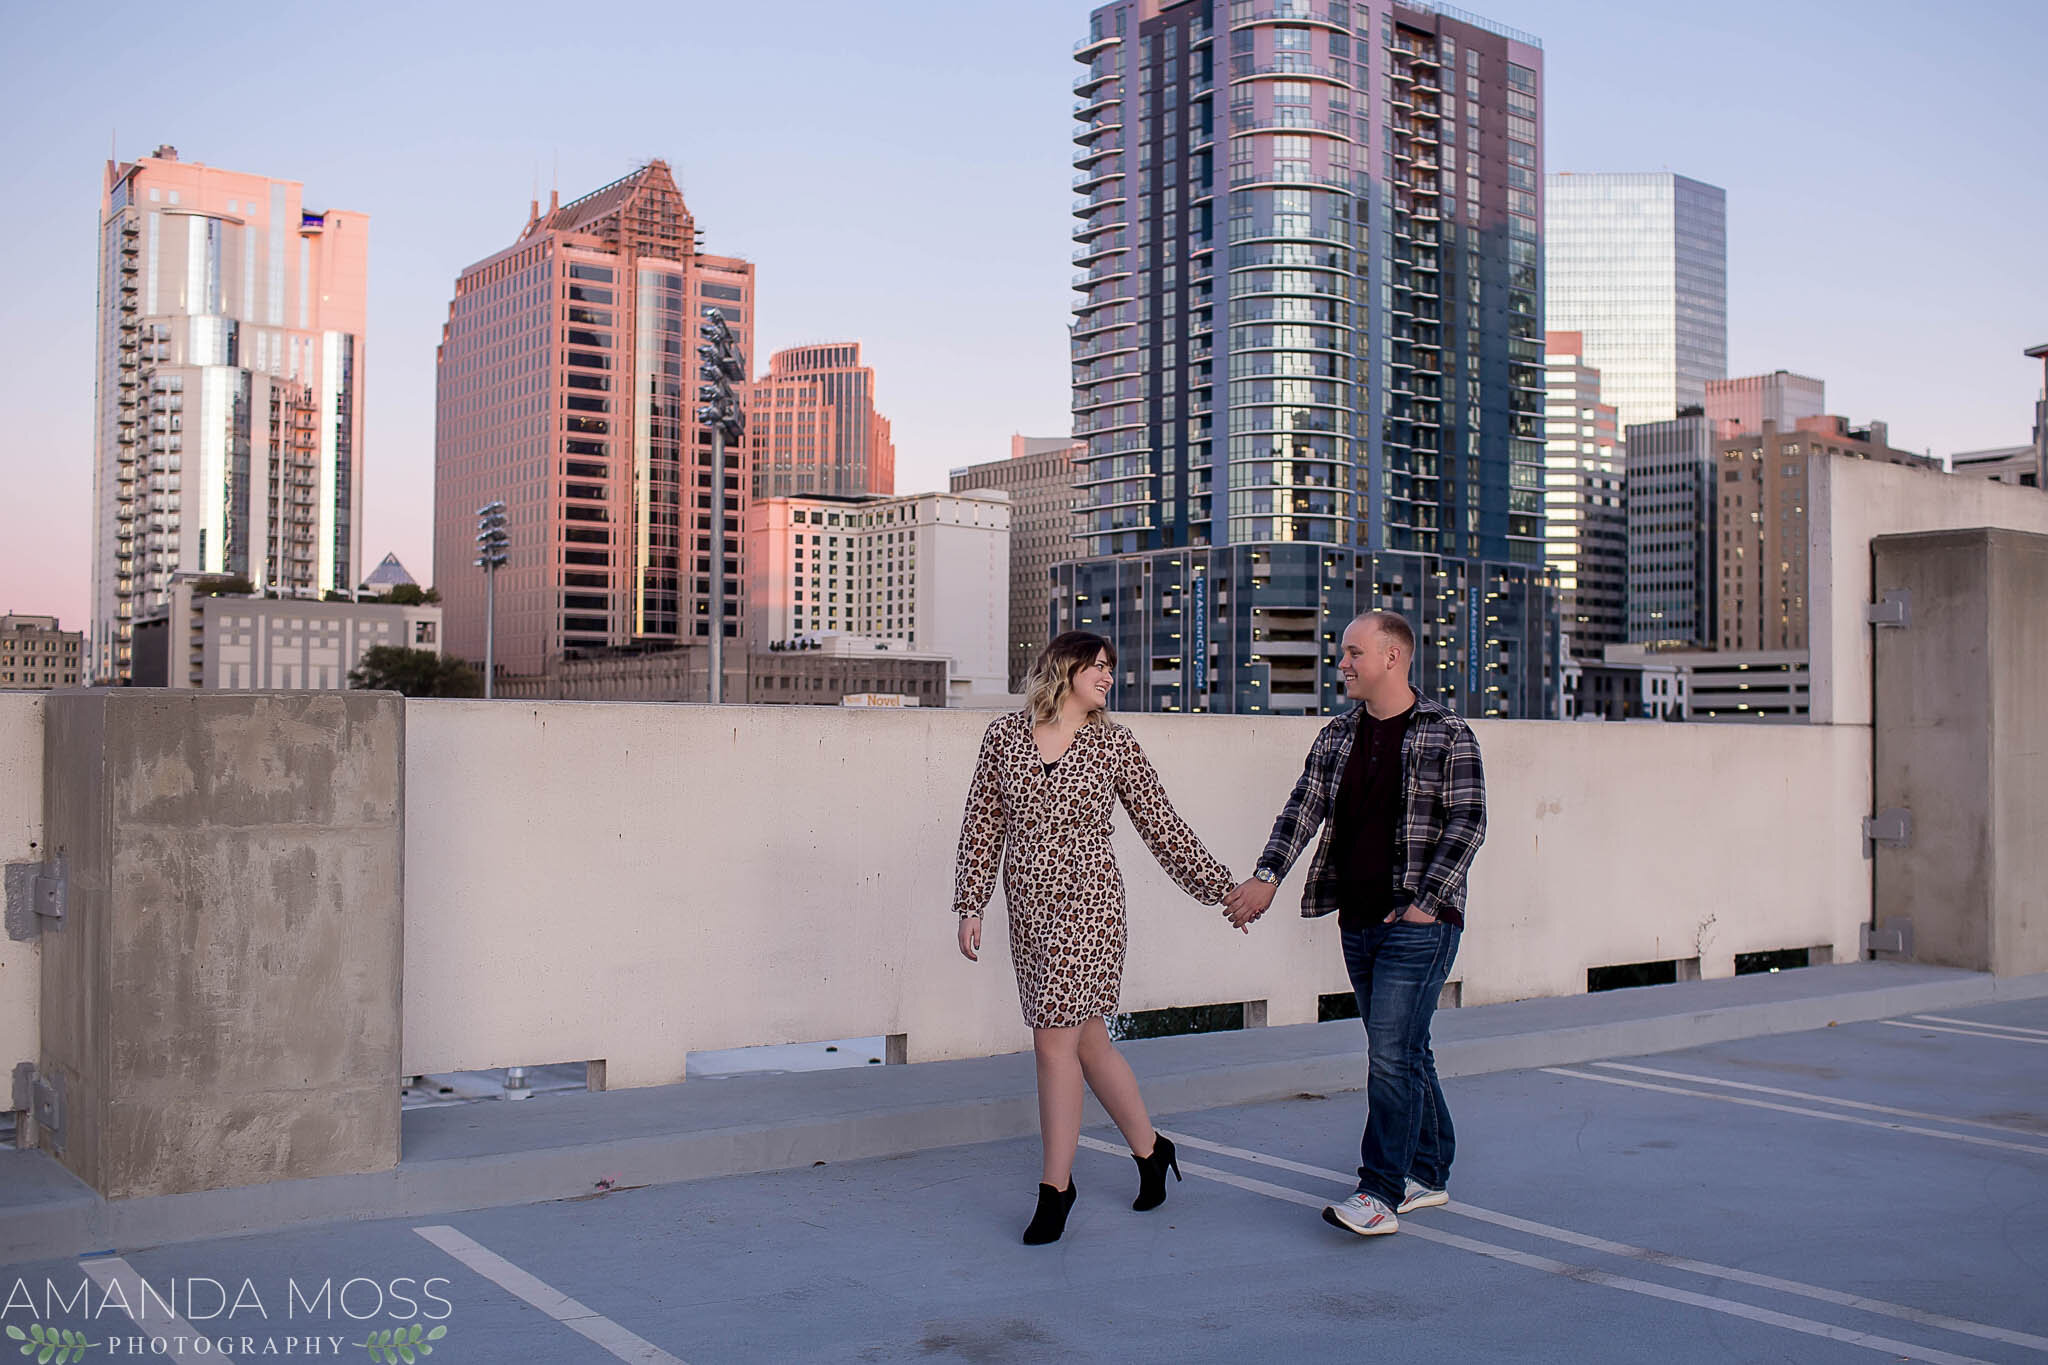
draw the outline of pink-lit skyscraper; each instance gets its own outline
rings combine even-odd
[[[107,162],[101,206],[93,582],[89,677],[103,683],[130,679],[134,622],[168,612],[173,574],[214,573],[246,577],[256,588],[309,597],[353,588],[368,570],[361,557],[364,337],[368,220],[362,213],[306,210],[300,183],[182,161],[168,145],[130,163]]]
[[[710,307],[721,309],[747,355],[752,349],[754,278],[750,262],[699,253],[693,220],[666,164],[658,160],[580,199],[533,212],[517,242],[460,274],[438,357],[435,585],[443,595],[447,652],[480,661],[485,643],[485,584],[475,559],[476,511],[491,501],[505,502],[511,546],[497,582],[496,660],[502,674],[537,674],[554,657],[615,647],[687,644],[710,637],[711,435],[693,422],[699,320]],[[726,450],[726,636],[739,635],[743,594],[740,543],[750,474],[745,447]]]
[[[749,415],[754,465],[754,497],[776,497],[811,494],[850,496],[894,494],[894,454],[890,423],[875,410],[873,369],[862,365],[857,341],[799,346],[775,353],[768,371],[750,388]]]

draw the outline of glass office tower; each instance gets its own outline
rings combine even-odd
[[[665,162],[658,160],[569,203],[533,204],[517,241],[459,273],[437,356],[435,475],[435,583],[444,600],[444,649],[459,658],[484,659],[490,593],[474,562],[477,508],[503,501],[511,543],[495,586],[495,661],[506,675],[537,675],[558,659],[618,649],[663,649],[705,641],[710,636],[713,565],[722,562],[723,635],[740,638],[744,587],[741,533],[752,488],[746,442],[724,450],[725,540],[722,557],[712,555],[712,433],[694,420],[699,326],[714,307],[733,328],[742,355],[752,355],[755,270],[750,262],[700,251],[696,223]]]
[[[1470,715],[1553,715],[1557,608],[1543,568],[1544,363],[1540,242],[1542,53],[1538,41],[1461,12],[1378,0],[1125,0],[1095,10],[1079,59],[1073,351],[1078,559],[1056,567],[1052,628],[1094,628],[1118,643],[1123,709],[1325,714],[1346,705],[1335,666],[1338,633],[1353,613],[1382,605],[1404,611],[1418,628],[1420,685]]]
[[[1681,409],[1705,404],[1707,382],[1727,376],[1726,194],[1722,189],[1677,174],[1662,173],[1564,174],[1547,175],[1545,212],[1546,320],[1549,329],[1582,334],[1584,363],[1600,372],[1603,400],[1616,406],[1620,427],[1673,419]]]

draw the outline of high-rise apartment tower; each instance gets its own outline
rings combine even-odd
[[[1726,193],[1718,187],[1670,173],[1567,173],[1546,177],[1545,225],[1546,323],[1552,329],[1582,334],[1585,363],[1601,372],[1604,400],[1616,406],[1621,427],[1673,419],[1682,408],[1705,405],[1705,384],[1727,374]]]
[[[666,164],[658,160],[578,200],[533,211],[517,242],[460,274],[438,354],[434,581],[445,605],[445,652],[473,661],[484,658],[486,593],[482,572],[473,566],[476,511],[493,500],[506,503],[509,563],[497,573],[496,659],[501,673],[532,676],[567,653],[696,643],[710,638],[712,435],[695,423],[698,327],[708,309],[718,308],[751,354],[754,268],[746,261],[698,252],[695,224]],[[743,617],[742,528],[749,476],[745,446],[727,449],[722,481],[726,508],[724,634],[736,637]]]
[[[306,210],[300,183],[183,162],[168,145],[130,163],[107,162],[101,210],[93,580],[89,676],[100,683],[131,679],[134,622],[168,611],[172,575],[223,572],[247,578],[259,590],[314,596],[352,589],[361,579],[364,341],[368,221],[363,213]]]
[[[1338,633],[1353,612],[1383,605],[1406,612],[1419,629],[1418,686],[1472,714],[1550,715],[1557,622],[1542,566],[1543,370],[1541,255],[1542,52],[1536,39],[1454,11],[1385,0],[1121,0],[1094,10],[1078,58],[1075,316],[1071,347],[1081,559],[1056,569],[1055,624],[1101,630],[1118,644],[1124,709],[1323,713],[1346,705],[1335,666]]]

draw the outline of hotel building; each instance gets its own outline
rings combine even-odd
[[[1030,668],[1047,642],[1051,612],[1053,567],[1075,555],[1074,456],[1086,447],[1067,437],[1036,438],[1014,435],[1009,457],[950,471],[949,486],[954,494],[993,489],[1008,494],[1011,506],[1010,559],[1009,691],[1022,694]]]
[[[818,496],[765,499],[751,505],[747,527],[749,633],[757,650],[841,633],[951,658],[951,685],[958,694],[1004,694],[1007,690],[1011,507],[1002,492],[963,494],[926,493],[886,499],[855,499]]]

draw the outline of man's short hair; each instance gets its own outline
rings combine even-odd
[[[1369,624],[1375,626],[1391,640],[1411,659],[1415,653],[1415,636],[1412,626],[1400,613],[1389,610],[1376,610],[1363,613],[1356,617],[1352,624]]]

